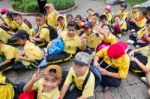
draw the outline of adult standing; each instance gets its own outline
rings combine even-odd
[[[44,14],[45,12],[45,11],[44,7],[47,2],[47,0],[37,0],[40,11],[40,12]]]

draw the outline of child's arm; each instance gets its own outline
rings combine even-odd
[[[23,91],[26,91],[32,89],[34,83],[40,79],[42,74],[43,73],[38,70],[37,73],[33,74],[32,79],[24,86]]]
[[[60,99],[63,99],[69,87],[70,86],[68,86],[64,84],[61,90],[60,95]]]
[[[13,60],[10,59],[5,61],[1,63],[0,62],[0,66],[6,65],[7,64],[11,62]]]
[[[43,42],[45,40],[42,38],[32,38],[32,40],[40,42]]]
[[[87,97],[86,97],[80,96],[82,97],[76,98],[79,99],[87,99]]]
[[[81,49],[84,50],[86,49],[86,39],[81,39],[82,47]]]

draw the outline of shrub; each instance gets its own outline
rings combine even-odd
[[[39,8],[37,2],[37,0],[15,0],[12,2],[12,6],[15,10],[23,12],[39,12]],[[71,7],[75,5],[75,1],[73,0],[48,0],[48,3],[51,3],[55,5],[53,6],[57,9],[55,10],[63,10]]]

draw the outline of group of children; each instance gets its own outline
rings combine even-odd
[[[24,99],[25,95],[29,96],[32,94],[26,94],[33,90],[37,99],[87,99],[94,95],[94,89],[99,85],[103,87],[104,91],[109,87],[119,87],[121,83],[121,80],[127,78],[129,70],[135,73],[139,74],[143,76],[141,79],[147,83],[150,87],[150,68],[149,70],[150,62],[150,8],[141,8],[140,5],[135,5],[130,13],[128,12],[126,3],[120,4],[120,9],[116,15],[112,12],[112,6],[108,5],[105,7],[103,15],[100,15],[91,9],[87,9],[87,17],[85,18],[78,14],[75,18],[70,14],[62,15],[57,12],[52,4],[46,4],[44,8],[46,12],[45,15],[40,13],[36,14],[35,18],[37,26],[36,28],[32,28],[32,24],[28,20],[23,18],[21,14],[15,13],[10,11],[6,8],[1,9],[0,24],[0,86],[3,86],[8,84],[1,78],[5,78],[1,73],[12,70],[13,71],[18,71],[22,70],[29,69],[35,70],[42,61],[44,59],[46,59],[48,66],[42,71],[38,71],[33,75],[31,80],[24,85],[23,90],[24,91],[19,97],[20,99]],[[72,66],[68,72],[62,70],[58,63],[69,61],[72,60]],[[99,73],[101,77],[101,82],[97,84],[97,80],[95,74],[95,72],[91,70],[93,66],[97,68]],[[120,37],[129,34],[129,40],[126,42],[118,41]],[[133,49],[129,49],[127,42],[136,48]],[[12,92],[10,99],[14,96],[15,92]],[[150,88],[147,93],[150,95]],[[8,88],[7,90],[12,90],[12,88]],[[2,87],[0,89],[2,91]]]

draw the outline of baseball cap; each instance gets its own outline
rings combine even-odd
[[[60,66],[58,65],[49,65],[44,71],[44,76],[48,77],[52,76],[58,78],[56,79],[61,79],[62,77],[62,70]]]
[[[125,8],[127,8],[128,4],[127,6],[127,3],[122,3],[124,4],[119,5]]]
[[[90,65],[91,61],[91,57],[88,53],[84,52],[79,52],[74,56],[76,57],[72,59],[73,62],[80,65],[81,66],[86,65]]]
[[[115,59],[119,58],[123,55],[124,55],[128,46],[127,44],[121,41],[119,42],[118,42],[112,45],[108,48],[107,53],[108,57]]]
[[[93,28],[92,27],[92,23],[90,22],[86,22],[84,26],[83,25],[83,29]]]
[[[111,12],[112,10],[112,6],[110,5],[108,5],[104,8],[107,10]]]
[[[142,7],[138,4],[137,4],[133,6],[133,8],[137,8]]]
[[[29,38],[29,34],[24,30],[18,30],[16,34],[11,38],[14,39],[14,40],[27,38],[28,39]]]

